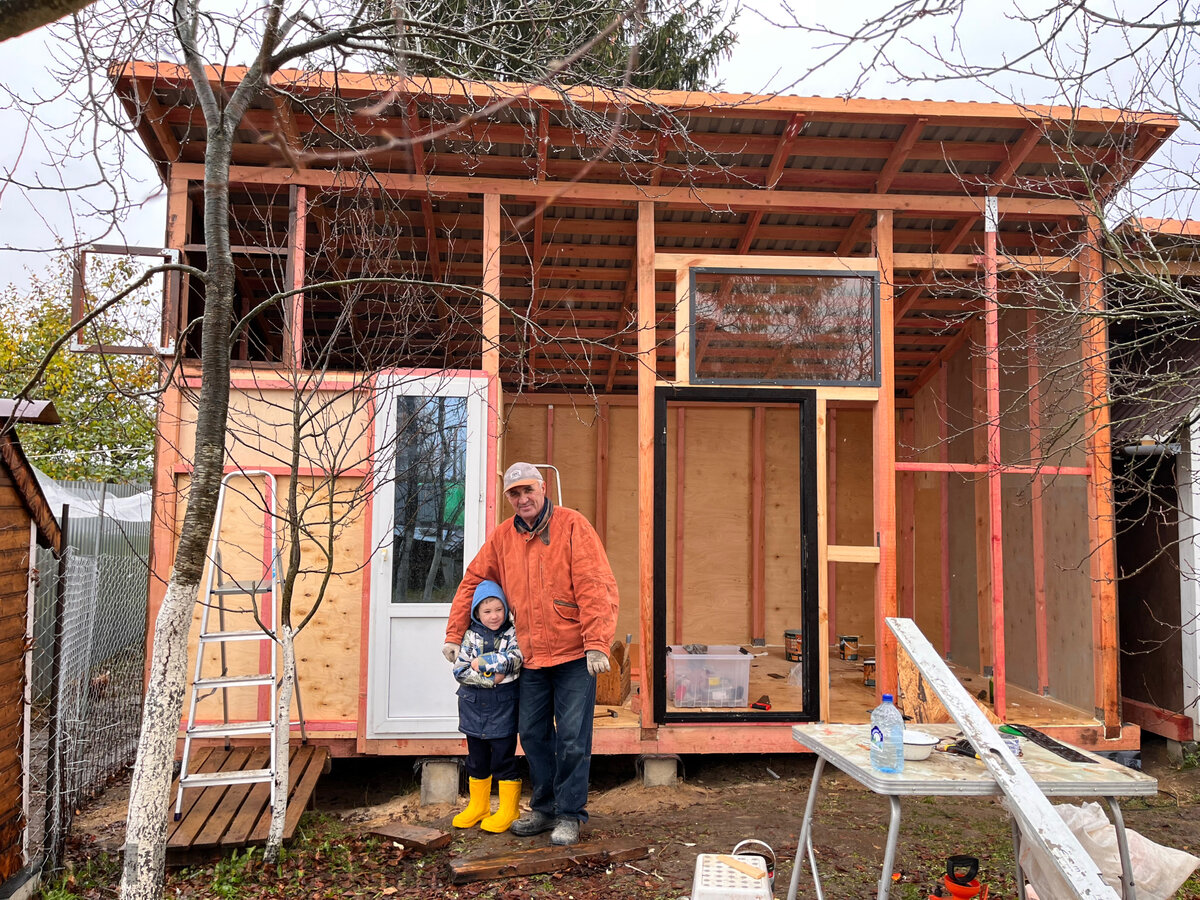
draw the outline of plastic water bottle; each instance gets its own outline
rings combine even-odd
[[[885,693],[882,698],[882,703],[871,712],[870,747],[870,760],[873,768],[884,773],[901,773],[904,767],[903,746],[904,723],[902,715],[893,703],[893,695]]]

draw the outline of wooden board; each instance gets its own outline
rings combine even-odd
[[[1053,867],[1079,900],[1116,900],[1117,894],[1102,880],[1099,870],[1048,800],[948,669],[937,653],[911,620],[889,618],[886,624],[899,641],[903,652],[909,656],[967,737],[1008,799],[1010,812],[1019,824],[1023,840],[1030,842]]]
[[[458,884],[509,877],[559,871],[577,866],[605,866],[611,863],[644,858],[649,852],[646,846],[635,841],[625,839],[621,840],[578,844],[568,847],[550,847],[458,858],[450,862],[451,881]]]
[[[391,822],[370,829],[368,833],[400,844],[404,847],[425,851],[437,850],[449,845],[454,838],[451,833],[432,828],[403,822]]]

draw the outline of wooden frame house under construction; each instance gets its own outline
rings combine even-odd
[[[397,85],[379,75],[281,71],[238,129],[230,182],[239,310],[248,324],[235,343],[228,468],[271,472],[286,486],[329,480],[331,495],[371,487],[336,532],[334,577],[319,613],[296,641],[307,734],[339,754],[460,755],[451,674],[439,655],[449,594],[484,535],[509,515],[497,477],[515,459],[545,465],[551,495],[587,514],[604,540],[622,595],[616,654],[629,656],[633,689],[597,709],[596,753],[799,752],[789,728],[796,721],[866,722],[879,694],[898,682],[897,648],[884,617],[912,616],[968,687],[1000,716],[1100,750],[1137,747],[1139,730],[1121,719],[1106,387],[1103,258],[1094,198],[1110,198],[1177,128],[1172,117],[1119,110],[660,92],[630,94],[425,80]],[[204,123],[186,69],[169,63],[137,63],[111,75],[169,193],[165,250],[203,268]],[[162,344],[183,359],[161,402],[156,460],[151,621],[163,593],[186,500],[200,352],[188,325],[204,312],[201,287],[178,278],[165,291]],[[335,462],[307,437],[303,465],[295,466],[289,429],[295,394],[323,402],[321,440],[350,449]],[[254,490],[220,535],[227,563],[238,549],[263,557]],[[402,460],[434,440],[458,454],[432,476],[401,472]],[[255,718],[267,694],[229,701],[231,718]],[[304,613],[320,574],[301,577],[296,602]],[[232,68],[210,75],[230,89],[243,74]],[[405,436],[418,421],[432,426],[420,439]]]

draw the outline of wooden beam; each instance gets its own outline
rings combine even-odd
[[[825,398],[818,396],[816,403],[816,496],[817,512],[818,632],[814,639],[809,637],[809,647],[814,645],[818,658],[818,715],[820,721],[830,721],[830,672],[829,649],[830,621],[830,597],[833,567],[828,560],[829,532],[830,465],[832,456],[827,450],[832,436],[831,411]]]
[[[293,185],[289,190],[289,212],[286,280],[288,291],[299,291],[305,286],[307,219],[307,189],[303,186]],[[283,311],[287,325],[284,336],[284,347],[283,358],[298,373],[303,369],[304,357],[304,293],[291,294]]]
[[[558,203],[587,202],[607,206],[653,202],[667,203],[683,208],[806,212],[853,211],[879,208],[912,215],[958,216],[979,216],[983,200],[965,196],[890,193],[885,195],[817,190],[770,190],[749,188],[662,187],[592,182],[557,183],[550,181],[538,183],[527,178],[475,177],[463,175],[429,175],[421,179],[412,174],[380,171],[372,174],[372,181],[380,190],[418,194],[425,191],[444,196],[463,196],[494,193],[525,200],[552,200]],[[232,184],[299,184],[330,189],[358,188],[359,175],[346,170],[312,169],[299,172],[277,168],[238,165],[231,167],[229,178]],[[1081,215],[1081,203],[1069,199],[1035,197],[1031,198],[999,198],[1001,213],[1011,219],[1045,219]],[[200,181],[204,176],[203,163],[177,163],[173,170],[184,177]]]
[[[1086,439],[1088,459],[1093,474],[1089,480],[1089,511],[1092,519],[1090,555],[1092,580],[1094,679],[1096,715],[1104,723],[1106,736],[1114,736],[1120,729],[1114,510],[1108,398],[1108,346],[1106,326],[1103,316],[1105,306],[1099,221],[1089,216],[1086,234],[1081,245],[1080,302],[1082,309],[1091,316],[1083,324],[1082,349],[1086,396]]]
[[[653,596],[654,586],[654,415],[657,362],[655,335],[654,268],[655,239],[654,228],[654,202],[647,200],[638,203],[637,236],[637,318],[638,354],[637,359],[638,435],[638,545],[640,630],[639,655],[642,735],[653,734],[654,690],[658,673],[653,672],[654,622]]]
[[[828,557],[831,562],[870,564],[878,564],[881,560],[881,549],[876,546],[859,546],[830,544],[827,549]]]
[[[765,474],[766,466],[765,429],[766,411],[763,406],[754,406],[752,417],[751,454],[752,469],[751,476],[751,536],[750,571],[751,643],[756,646],[766,645],[766,589],[765,536],[766,524],[765,501]]]
[[[940,498],[940,586],[942,617],[942,653],[944,658],[949,658],[951,651],[951,587],[949,501],[949,472],[944,472],[939,476]],[[948,405],[948,368],[944,362],[939,368],[940,375],[937,386],[938,441],[939,461],[944,464],[949,462]]]
[[[924,290],[924,283],[931,282],[937,275],[932,266],[921,272],[917,279],[922,284],[908,289],[898,301],[895,308],[894,321],[898,321],[906,316]],[[952,254],[973,227],[976,220],[973,216],[966,216],[947,235],[938,246],[938,254]]]
[[[674,565],[673,626],[674,644],[683,644],[684,589],[685,579],[684,553],[685,549],[685,518],[686,510],[685,501],[686,479],[686,407],[677,407],[676,412],[675,496],[674,537]]]
[[[988,505],[988,539],[990,574],[990,622],[992,633],[994,685],[994,711],[1001,720],[1006,720],[1006,680],[1002,507],[1000,422],[999,304],[996,262],[998,215],[989,214],[985,223],[985,316],[984,320],[985,346],[984,352],[986,380],[986,434],[988,473],[986,478]]]
[[[916,615],[915,491],[916,473],[897,471],[895,478],[898,483],[898,608],[902,615],[915,619]],[[915,441],[915,419],[914,410],[898,410],[896,414],[898,421],[898,437],[897,458],[912,460]]]
[[[483,292],[481,306],[481,366],[488,379],[486,490],[486,529],[489,534],[494,529],[498,496],[497,487],[499,455],[501,389],[500,384],[500,238],[501,219],[499,195],[490,194],[483,197],[483,245],[481,284]]]
[[[150,83],[142,81],[134,81],[134,89],[142,115],[164,151],[164,161],[169,164],[173,164],[181,158],[181,146],[167,120],[166,111],[155,95]]]
[[[460,857],[450,860],[451,881],[457,884],[557,871],[584,866],[603,868],[612,864],[646,857],[650,851],[646,846],[630,839],[618,839],[583,843],[562,847],[542,847]]]
[[[608,490],[609,458],[609,418],[611,414],[611,405],[602,397],[599,401],[599,415],[596,422],[595,449],[596,463],[595,502],[595,528],[602,542],[607,546]]]
[[[1042,131],[1040,124],[1035,122],[1027,128],[1017,142],[1009,146],[1007,159],[996,170],[992,175],[993,184],[988,187],[987,192],[988,196],[998,196],[1001,190],[1008,185],[1016,174],[1017,170],[1024,162],[1041,139]]]
[[[896,174],[905,161],[928,121],[928,118],[918,118],[906,126],[900,137],[893,146],[881,169],[873,190],[878,194],[888,193]],[[836,256],[848,256],[860,239],[861,230],[866,227],[870,219],[870,213],[864,210],[856,214],[836,252]]]
[[[1044,520],[1044,473],[1039,469],[1033,476],[1030,501],[1035,617],[1035,645],[1038,694],[1049,695],[1048,652],[1048,630]],[[1041,443],[1041,406],[1040,361],[1037,347],[1038,326],[1036,309],[1030,307],[1026,311],[1027,376],[1028,380],[1029,462],[1035,466],[1046,460]]]
[[[880,397],[873,409],[873,449],[874,527],[879,554],[879,564],[876,571],[874,607],[877,677],[876,695],[895,691],[898,675],[895,638],[884,626],[885,619],[897,614],[895,443],[893,352],[893,329],[884,323],[880,330]],[[893,322],[893,216],[891,210],[881,209],[876,212],[873,241],[880,277],[880,323]]]

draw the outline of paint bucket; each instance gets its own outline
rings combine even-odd
[[[874,658],[870,658],[863,661],[863,685],[869,687],[874,687],[876,683],[875,679],[876,671],[876,662]]]
[[[793,662],[801,661],[802,655],[801,629],[790,629],[784,631],[784,642],[785,660]]]
[[[731,851],[731,855],[736,856],[742,855],[759,857],[765,865],[768,878],[768,885],[770,896],[774,897],[775,871],[777,860],[773,849],[766,842],[756,839],[747,839],[738,843]],[[760,852],[759,848],[766,851],[767,856]],[[750,844],[750,850],[742,850]]]
[[[842,635],[839,639],[840,655],[842,659],[852,661],[858,661],[859,638],[858,635]]]

